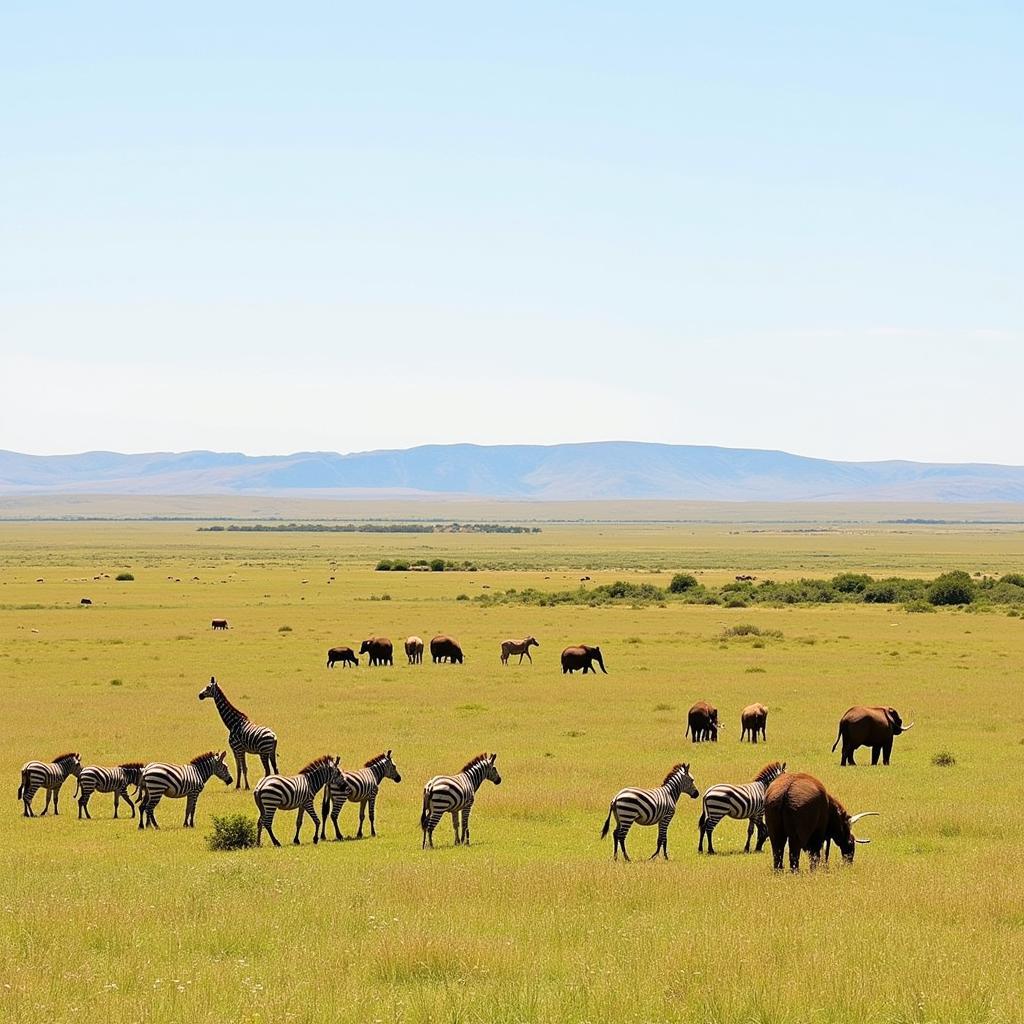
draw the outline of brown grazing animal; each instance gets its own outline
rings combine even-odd
[[[393,665],[393,646],[391,641],[384,637],[372,637],[363,641],[359,651],[360,654],[367,654],[369,658],[369,666]]]
[[[327,654],[327,667],[332,669],[336,662],[341,662],[346,669],[350,663],[358,668],[359,661],[351,647],[344,646],[330,648]]]
[[[532,658],[529,652],[530,646],[540,647],[539,643],[533,636],[529,636],[520,641],[508,640],[501,643],[501,661],[503,665],[507,665],[510,656],[519,654],[519,664],[521,664],[524,656],[532,663]]]
[[[693,743],[709,741],[717,743],[718,735],[718,709],[704,701],[699,701],[690,708],[688,715],[688,725],[684,737],[689,734]]]
[[[841,766],[855,765],[854,752],[859,746],[870,746],[872,750],[872,765],[876,765],[881,752],[884,765],[889,765],[894,737],[912,728],[915,723],[903,725],[900,715],[892,707],[873,707],[855,706],[847,711],[840,721],[836,740],[832,748],[833,753],[841,739],[843,744]]]
[[[561,654],[561,665],[563,674],[571,674],[580,668],[585,675],[588,671],[596,674],[596,670],[593,666],[596,661],[603,673],[607,674],[600,647],[584,645],[566,647]]]
[[[747,736],[755,746],[758,742],[759,733],[766,742],[766,724],[768,709],[762,703],[756,703],[745,707],[741,713],[741,742]]]
[[[82,598],[79,603],[84,606],[88,606],[92,604],[91,599],[87,598]]]
[[[228,621],[225,619],[213,619],[211,623],[211,628],[215,630],[228,630]]]
[[[815,870],[820,860],[822,846],[826,844],[826,862],[832,841],[838,845],[846,862],[853,862],[856,845],[871,840],[854,838],[852,827],[859,819],[878,812],[864,812],[851,816],[837,799],[829,793],[817,778],[803,773],[783,774],[769,786],[765,798],[765,820],[772,849],[774,870],[782,870],[785,847],[788,842],[790,869],[798,872],[801,852],[809,853],[811,870]]]
[[[459,644],[451,637],[444,635],[437,635],[429,642],[433,663],[440,663],[446,660],[452,664],[461,664],[464,660],[463,652]]]
[[[424,647],[424,642],[419,636],[409,636],[404,643],[404,648],[410,665],[422,663]]]

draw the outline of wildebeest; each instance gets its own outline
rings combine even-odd
[[[757,702],[744,708],[741,714],[741,743],[745,737],[749,737],[752,743],[757,744],[759,733],[766,742],[766,722],[768,711],[765,705]]]
[[[419,636],[409,636],[406,640],[404,646],[407,656],[409,664],[421,664],[424,648],[424,642]]]
[[[80,605],[87,606],[91,605],[92,603],[91,599],[87,598],[82,598],[80,601]]]
[[[336,662],[341,662],[346,669],[350,663],[351,664],[358,667],[359,661],[352,648],[347,646],[334,647],[329,649],[327,655],[327,667],[331,669]]]
[[[461,664],[464,660],[463,652],[458,642],[448,635],[437,635],[430,642],[430,649],[433,662],[437,664],[446,660],[452,664]]]
[[[861,818],[878,812],[864,812],[851,816],[837,799],[831,795],[817,778],[804,773],[782,774],[769,787],[765,797],[765,819],[773,854],[773,865],[776,870],[782,870],[785,847],[788,842],[790,869],[798,872],[801,851],[809,853],[811,870],[815,870],[820,860],[822,846],[826,845],[826,861],[831,843],[835,841],[847,862],[853,862],[856,844],[871,841],[853,837],[852,826]]]
[[[359,653],[369,655],[369,666],[393,665],[393,646],[391,641],[384,637],[371,637],[362,642]]]
[[[859,746],[870,746],[872,750],[872,765],[876,765],[881,752],[884,765],[889,765],[894,737],[912,728],[915,723],[903,725],[900,715],[892,707],[873,707],[855,706],[847,711],[840,721],[837,736],[832,748],[833,753],[841,739],[843,744],[841,766],[855,765],[854,752]]]
[[[213,619],[211,622],[211,628],[215,630],[228,630],[228,621],[225,619]]]
[[[688,713],[688,725],[684,737],[690,735],[693,743],[709,741],[717,743],[718,735],[718,712],[716,708],[705,701],[698,701],[690,709]]]
[[[532,663],[532,658],[529,652],[531,646],[539,647],[539,643],[533,636],[529,636],[519,641],[507,640],[501,643],[501,661],[503,665],[507,665],[510,656],[519,654],[519,665],[522,661],[524,656]]]

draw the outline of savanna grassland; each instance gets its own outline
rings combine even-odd
[[[0,523],[0,776],[9,788],[0,806],[0,1021],[23,1024],[72,1020],[148,1024],[188,1021],[621,1022],[1013,1022],[1024,1020],[1024,619],[1003,609],[910,614],[896,604],[727,608],[676,603],[595,607],[484,605],[473,598],[512,587],[560,590],[622,579],[664,584],[681,569],[717,585],[740,573],[825,577],[844,570],[926,577],[951,569],[993,573],[1024,571],[1022,526],[649,523],[543,524],[539,535],[372,535],[197,533],[196,523]],[[377,810],[378,838],[312,846],[308,824],[301,845],[213,854],[204,846],[212,815],[255,809],[250,795],[212,780],[199,803],[196,830],[181,829],[182,801],[162,802],[159,833],[111,817],[111,797],[95,794],[91,821],[76,820],[73,779],[62,791],[60,818],[23,819],[15,794],[22,762],[76,749],[86,764],[155,759],[181,761],[226,742],[215,707],[196,698],[211,674],[253,719],[276,729],[284,774],[327,751],[349,767],[392,747],[404,782],[383,784]],[[771,758],[820,776],[852,811],[871,810],[854,866],[773,876],[768,853],[743,856],[744,825],[726,820],[716,832],[717,857],[696,854],[698,801],[683,800],[669,834],[670,862],[647,863],[656,834],[635,828],[628,839],[634,864],[612,863],[611,840],[598,839],[611,796],[624,785],[657,785],[674,761],[689,760],[697,786],[749,779]],[[435,851],[420,851],[421,783],[484,750],[497,751],[504,784],[479,791],[471,848],[453,848],[447,820],[438,827]],[[918,727],[896,740],[892,766],[842,768],[830,749],[841,712],[854,703],[893,704]],[[327,671],[325,649],[380,632],[397,642],[394,668]],[[401,638],[440,632],[460,638],[467,664],[405,666]],[[686,708],[703,697],[719,706],[725,729],[716,745],[683,742]],[[562,677],[557,653],[576,641],[601,644],[609,675]],[[375,573],[380,557],[470,560],[478,572]],[[739,744],[739,709],[756,699],[769,705],[768,745]],[[533,666],[499,665],[499,641],[532,633],[541,641]],[[728,628],[748,622],[771,635],[729,637]],[[342,828],[353,835],[356,810],[345,807]],[[291,837],[291,813],[277,823],[281,839]],[[215,634],[209,620],[224,616],[232,629]]]

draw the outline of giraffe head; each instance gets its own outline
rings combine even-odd
[[[216,680],[212,675],[209,684],[201,691],[198,696],[200,700],[208,698],[213,698],[219,690],[219,685]]]

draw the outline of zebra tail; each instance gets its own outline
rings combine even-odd
[[[834,752],[842,736],[842,724],[840,724],[836,739],[831,749],[833,753]]]
[[[74,796],[77,798],[79,795],[81,787],[80,776],[76,778],[76,788]]]
[[[608,816],[604,824],[600,835],[601,839],[605,839],[609,831],[612,814],[612,805],[610,805]]]

